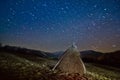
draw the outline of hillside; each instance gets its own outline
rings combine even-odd
[[[35,62],[39,61],[39,60],[38,56],[44,58],[55,59],[55,60],[60,58],[62,56],[63,52],[64,51],[61,51],[53,53],[47,52],[36,50],[29,49],[25,48],[15,47],[16,46],[11,46],[5,45],[7,46],[0,46],[0,52],[7,52],[24,58],[30,58],[27,60],[37,61]],[[116,67],[120,67],[120,60],[119,55],[120,57],[120,51],[117,51],[108,53],[104,53],[98,52],[91,50],[85,50],[87,51],[82,51],[80,52],[80,56],[84,62],[97,63],[107,65]]]
[[[103,55],[103,53],[94,51],[92,50],[87,50],[85,51],[81,51],[80,54],[82,58],[85,62],[95,62],[99,57]]]
[[[103,64],[106,64],[110,66],[113,65],[111,66],[119,67],[120,69],[120,51],[117,51],[113,52],[104,54],[98,58],[98,61]]]
[[[120,65],[120,60],[119,55],[120,57],[120,51],[111,52],[107,53],[103,53],[91,50],[85,50],[87,51],[82,51],[80,52],[80,56],[84,62],[91,63],[95,63],[99,64],[97,63],[107,65],[115,67],[118,67],[119,69]],[[59,60],[60,56],[62,56],[63,52],[61,51],[59,52],[57,52],[53,53],[53,57],[58,58]]]
[[[35,58],[33,59],[33,57],[38,57],[47,58],[51,58],[55,56],[51,53],[49,52],[47,52],[36,50],[24,48],[14,46],[10,46],[6,45],[7,46],[1,46],[0,48],[0,52],[5,52],[13,54],[19,56],[26,58],[29,58],[31,60],[32,59],[38,61],[37,60],[37,58]]]
[[[0,80],[77,80],[81,79],[86,80],[116,80],[120,79],[119,74],[120,74],[119,63],[119,51],[110,53],[102,53],[89,50],[81,52],[81,56],[85,64],[87,70],[87,74],[86,74],[83,76],[77,75],[79,74],[64,76],[66,75],[57,75],[59,74],[58,72],[54,72],[51,70],[57,62],[58,60],[59,59],[56,59],[62,55],[62,52],[56,52],[56,54],[48,53],[50,52],[38,51],[24,48],[9,46],[3,46],[5,47],[0,47]],[[112,65],[116,67],[111,67]],[[117,67],[119,68],[114,68]],[[107,63],[109,64],[106,64]],[[107,66],[108,65],[110,66]]]
[[[39,59],[37,62],[29,59],[29,57],[24,58],[20,56],[9,53],[1,52],[0,55],[0,79],[3,80],[67,80],[65,79],[74,80],[76,79],[72,78],[74,79],[70,79],[70,76],[58,75],[55,71],[55,73],[51,71],[51,69],[55,64],[57,61],[55,60],[46,58],[38,57]],[[120,71],[119,69],[107,66],[87,63],[85,65],[87,69],[87,74],[83,76],[79,77],[76,76],[75,78],[79,78],[85,80],[101,80],[99,79],[106,80],[118,80],[120,77],[119,78]],[[32,57],[35,58],[35,56]]]
[[[103,53],[90,50],[86,51],[84,51],[80,52],[82,58],[84,62],[91,62],[89,63],[93,62],[91,63],[97,63],[107,65],[116,67],[120,67],[120,60],[119,55],[120,57],[120,51],[118,51],[107,53]]]

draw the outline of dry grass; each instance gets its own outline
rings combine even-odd
[[[92,64],[86,64],[87,72],[87,74],[82,76],[78,74],[72,74],[64,75],[60,75],[60,73],[59,72],[55,72],[51,71],[50,66],[56,62],[51,60],[46,59],[46,60],[39,61],[39,64],[33,61],[28,60],[24,58],[19,57],[11,54],[3,53],[1,54],[0,52],[0,80],[119,80],[120,78],[119,76],[120,72],[115,70],[116,71],[112,70],[111,70],[99,67],[100,66],[96,66]]]

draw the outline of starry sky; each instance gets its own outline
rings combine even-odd
[[[0,0],[0,42],[3,44],[18,46],[33,49],[47,51],[49,52],[62,51],[68,48],[73,42],[77,45],[79,50],[94,50],[104,52],[108,52],[118,50],[120,50],[120,0]]]

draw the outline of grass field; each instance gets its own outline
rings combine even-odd
[[[56,76],[56,73],[55,73],[49,68],[53,68],[52,67],[56,62],[56,61],[49,59],[42,58],[40,57],[36,57],[39,58],[37,62],[26,58],[24,57],[20,57],[16,55],[5,53],[0,53],[0,80],[53,80],[51,77]],[[85,77],[88,77],[89,80],[120,80],[120,69],[112,67],[96,64],[88,63],[87,63],[85,65],[87,70],[87,74],[86,72]],[[61,79],[56,79],[59,77],[55,77],[54,80],[59,80]],[[86,80],[88,79],[84,79],[82,80]],[[35,58],[34,55],[33,57]]]
[[[120,69],[114,68],[111,69],[111,67],[107,66],[106,65],[104,69],[103,65],[101,68],[98,64],[89,64],[91,63],[87,64],[86,63],[87,73],[93,76],[93,79],[97,80],[95,79],[100,80],[119,80],[120,78],[120,74],[119,76],[120,72],[119,71]],[[110,68],[110,69],[109,70],[109,68]]]

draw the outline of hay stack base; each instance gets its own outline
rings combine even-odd
[[[86,71],[86,70],[82,60],[81,60],[79,51],[78,50],[76,46],[74,45],[73,45],[65,51],[63,55],[64,56],[61,56],[60,60],[58,62],[54,67],[53,70],[58,70],[62,72],[64,75],[64,73],[67,74],[72,74],[77,73],[81,75],[82,75],[87,72]]]

